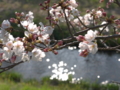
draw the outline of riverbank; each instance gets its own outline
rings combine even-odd
[[[91,83],[84,81],[79,81],[81,82],[74,84],[76,83],[70,83],[69,81],[61,82],[63,81],[53,80],[49,80],[47,76],[46,78],[44,77],[41,82],[39,82],[35,80],[32,79],[26,80],[21,77],[22,76],[16,73],[3,73],[1,74],[0,75],[0,90],[117,90],[119,89],[118,85],[111,84],[107,84],[105,85],[104,83],[104,85],[96,83]]]

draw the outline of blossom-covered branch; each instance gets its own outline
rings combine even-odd
[[[47,11],[48,15],[49,16],[45,17],[48,21],[50,25],[44,25],[40,20],[39,24],[35,24],[34,21],[33,11],[29,11],[26,15],[24,12],[15,12],[16,17],[9,20],[3,20],[0,30],[0,62],[1,64],[0,73],[10,69],[26,61],[31,60],[36,60],[40,61],[46,56],[45,53],[49,52],[53,52],[54,54],[58,54],[57,50],[73,45],[77,44],[80,49],[79,51],[79,55],[85,57],[90,53],[94,54],[99,50],[115,50],[119,51],[119,43],[115,44],[114,48],[109,45],[106,44],[107,40],[114,39],[115,39],[114,42],[118,42],[116,41],[119,40],[120,35],[119,31],[120,27],[120,20],[116,18],[116,17],[112,15],[108,15],[106,11],[102,8],[93,9],[91,10],[87,10],[86,14],[82,15],[80,11],[76,8],[80,5],[74,0],[62,0],[57,3],[53,5],[50,4],[50,0],[47,0],[40,4],[41,10]],[[62,38],[59,40],[55,39],[57,38],[51,38],[54,37],[54,33],[53,33],[56,29],[56,27],[59,28],[59,34],[62,34]],[[19,32],[23,34],[25,35],[22,37],[14,37],[11,32]],[[119,7],[119,1],[117,0],[109,0],[107,6],[115,2]],[[15,30],[11,23],[17,24],[19,28],[23,28],[22,29],[21,31],[17,30]],[[6,62],[10,63],[10,66],[3,67],[1,63]],[[61,28],[61,24],[67,25],[66,26],[66,31]],[[63,33],[67,31],[68,36],[65,36]],[[101,47],[96,43],[100,43],[104,46],[102,47]],[[101,3],[105,0],[100,0]]]

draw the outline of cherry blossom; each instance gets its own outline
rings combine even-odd
[[[39,49],[38,48],[34,48],[32,51],[33,55],[33,59],[34,57],[39,61],[41,61],[43,57],[44,58],[45,57],[45,53]]]
[[[84,15],[84,19],[87,21],[92,21],[93,20],[93,16],[89,13],[88,13]]]
[[[79,16],[80,14],[78,10],[76,9],[72,9],[72,14],[75,16]]]
[[[85,37],[82,42],[80,42],[78,47],[80,48],[80,56],[86,57],[89,53],[95,54],[98,50],[97,45],[97,43],[93,42],[95,38],[96,37],[98,32],[96,31],[89,30],[87,33],[86,35],[85,33]],[[83,39],[83,36],[82,37]],[[81,37],[80,36],[80,38],[81,38]],[[80,41],[81,41],[81,40],[80,39]]]
[[[9,49],[8,47],[4,47],[3,50],[4,50],[3,53],[3,59],[8,60],[11,58],[13,54],[13,50]]]
[[[0,39],[1,39],[3,44],[4,44],[9,41],[14,41],[14,39],[13,35],[12,35],[9,33],[3,30],[3,32],[1,29],[0,35]]]
[[[40,34],[43,35],[47,34],[51,35],[53,32],[54,28],[50,26],[44,26],[42,22],[38,23],[41,25],[40,30]]]
[[[33,13],[34,12],[29,11],[28,15],[27,13],[26,16],[28,21],[33,21],[34,18]]]
[[[91,30],[90,29],[87,33],[86,35],[85,33],[85,39],[89,42],[93,41],[94,40],[96,36],[96,32],[95,32]]]
[[[10,22],[7,20],[3,20],[2,25],[1,23],[1,28],[6,29],[6,28],[10,28],[11,26]]]
[[[13,50],[15,54],[15,55],[19,55],[23,53],[25,49],[23,45],[23,42],[19,41],[17,41],[13,43]]]
[[[84,50],[88,49],[88,44],[85,42],[80,42],[78,47],[82,50]]]
[[[25,53],[26,52],[22,53],[21,60],[25,62],[26,61],[28,61],[32,58],[29,58],[33,55],[32,54],[31,52]]]
[[[86,50],[80,50],[80,56],[85,57],[89,54],[89,53],[88,49],[84,49]]]
[[[30,22],[28,21],[21,21],[21,25],[26,29]]]
[[[97,18],[98,18],[102,17],[102,11],[98,10],[97,12],[96,10],[96,14]]]
[[[47,45],[49,45],[50,41],[51,41],[49,37],[49,34],[44,34],[46,35],[40,35],[38,38],[40,41]]]
[[[31,22],[28,26],[28,28],[27,28],[30,33],[37,33],[38,32],[38,28],[36,24],[32,23]]]
[[[68,3],[72,6],[76,8],[78,5],[76,2],[76,0],[69,0]]]
[[[9,47],[7,48],[12,49],[13,45],[13,41],[9,41],[6,43],[6,47]]]
[[[98,50],[97,44],[92,42],[88,43],[89,52],[93,54],[95,54]]]

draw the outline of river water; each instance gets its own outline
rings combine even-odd
[[[96,80],[100,82],[103,81],[107,80],[112,81],[120,81],[120,61],[117,60],[120,58],[120,54],[108,54],[110,55],[103,53],[99,53],[99,52],[94,55],[90,54],[86,57],[80,57],[78,51],[79,50],[72,50],[72,51],[67,49],[63,49],[58,51],[59,54],[58,55],[54,55],[54,54],[49,52],[46,57],[41,61],[32,61],[26,62],[13,68],[12,71],[18,72],[23,75],[24,78],[28,78],[40,80],[41,78],[45,76],[49,76],[52,75],[52,68],[50,69],[48,69],[48,66],[50,66],[55,63],[57,63],[57,64],[61,61],[63,61],[68,64],[67,65],[66,68],[70,70],[71,70],[71,66],[72,68],[75,64],[77,66],[73,68],[73,70],[75,73],[74,77],[79,78],[81,77],[86,80],[96,81]],[[49,58],[51,60],[48,62],[45,60]],[[98,80],[97,76],[101,76],[100,77]]]

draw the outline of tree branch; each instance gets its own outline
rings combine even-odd
[[[15,63],[12,65],[10,65],[6,67],[0,67],[0,73],[1,73],[10,69],[24,62],[25,61],[21,61],[16,63]]]
[[[115,35],[111,35],[101,36],[97,36],[96,39],[109,39],[116,38],[120,38],[120,35],[116,34]]]
[[[120,8],[120,2],[117,0],[115,0],[115,2]]]
[[[118,45],[118,46],[106,48],[102,48],[102,47],[98,49],[101,50],[118,50],[119,47],[120,49],[120,45]]]
[[[64,9],[63,8],[63,13],[64,13],[67,26],[70,34],[73,39],[73,35],[70,28],[69,22]]]

